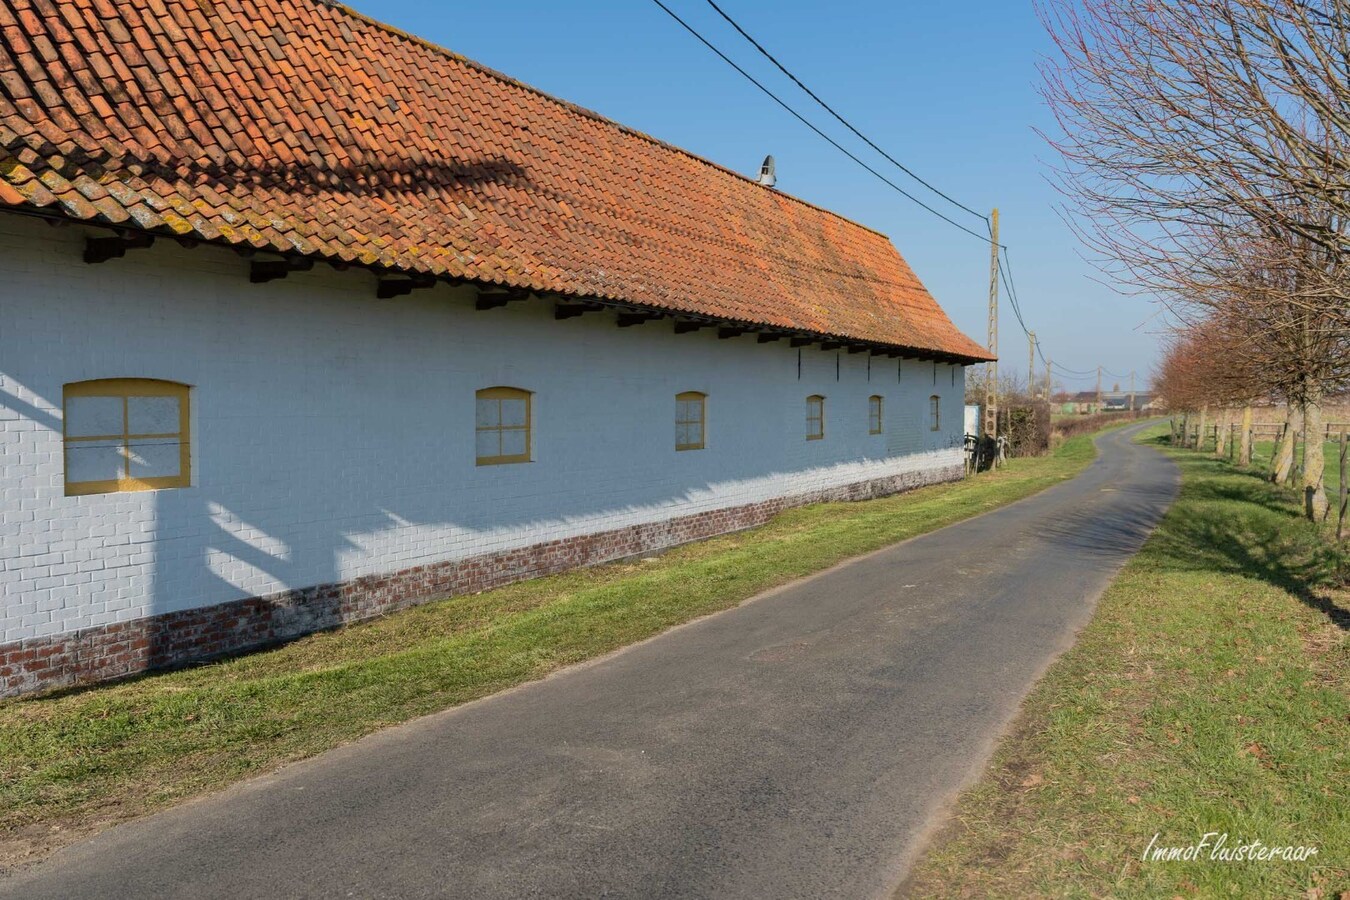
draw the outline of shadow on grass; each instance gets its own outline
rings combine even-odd
[[[1186,479],[1173,521],[1158,532],[1153,551],[1163,568],[1192,572],[1217,571],[1259,579],[1289,592],[1343,630],[1350,630],[1350,611],[1330,600],[1328,589],[1344,583],[1347,555],[1325,537],[1320,528],[1302,518],[1295,496],[1263,480],[1260,470],[1238,470],[1226,462],[1188,454],[1176,454],[1182,468],[1209,468],[1206,479]]]

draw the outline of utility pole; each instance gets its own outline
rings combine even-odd
[[[1135,411],[1135,373],[1133,370],[1130,375],[1129,409],[1131,412]]]
[[[988,351],[994,359],[986,364],[985,407],[984,413],[985,421],[984,434],[991,438],[997,437],[998,320],[999,228],[999,213],[997,208],[992,210],[990,246],[991,254],[988,323]]]
[[[1102,410],[1102,366],[1098,365],[1097,370],[1096,401],[1096,412],[1100,413]]]
[[[1036,340],[1034,331],[1028,331],[1029,353],[1029,359],[1027,391],[1030,398],[1034,399],[1035,393],[1035,350]]]
[[[1046,359],[1045,384],[1045,396],[1048,403],[1052,398],[1052,359]]]

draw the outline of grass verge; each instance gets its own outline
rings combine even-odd
[[[755,594],[847,559],[1020,499],[1079,473],[1095,456],[1089,437],[1070,439],[1051,456],[1014,461],[996,473],[872,501],[815,505],[786,512],[761,528],[685,546],[642,562],[611,564],[439,602],[216,664],[73,692],[0,703],[0,866],[30,861],[101,826],[141,815],[350,741],[386,726],[478,698],[656,634],[679,623],[736,605]]]
[[[1344,588],[1344,560],[1299,513],[1293,496],[1221,461],[1186,451],[1171,451],[1184,471],[1181,495],[1151,538],[1108,589],[1080,638],[1035,688],[980,782],[959,800],[953,819],[900,890],[904,896],[1343,897],[1350,888],[1350,624],[1350,593]],[[1257,840],[1269,846],[1315,845],[1319,852],[1306,861],[1227,862],[1210,860],[1207,848],[1198,861],[1142,861],[1147,845],[1189,847],[1210,832],[1228,835],[1228,847]]]
[[[1340,484],[1339,471],[1339,460],[1340,446],[1338,440],[1324,442],[1324,457],[1325,465],[1324,476],[1325,488],[1332,503],[1334,512],[1335,496]],[[1255,441],[1253,445],[1253,468],[1259,472],[1269,472],[1275,447],[1275,441]],[[1300,442],[1297,461],[1300,465],[1305,447]]]

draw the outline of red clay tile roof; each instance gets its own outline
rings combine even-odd
[[[969,361],[989,358],[985,349],[958,331],[884,236],[347,10],[318,0],[0,0],[0,208],[42,209],[74,219],[371,266],[571,295],[939,353]]]

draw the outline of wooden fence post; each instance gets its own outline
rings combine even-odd
[[[1252,459],[1253,424],[1253,414],[1251,405],[1246,405],[1243,410],[1241,422],[1242,443],[1238,451],[1237,464],[1241,467],[1245,468],[1251,465]]]
[[[1347,517],[1350,513],[1350,463],[1350,434],[1343,430],[1340,435],[1339,472],[1339,504],[1337,534],[1338,540],[1343,539]]]

